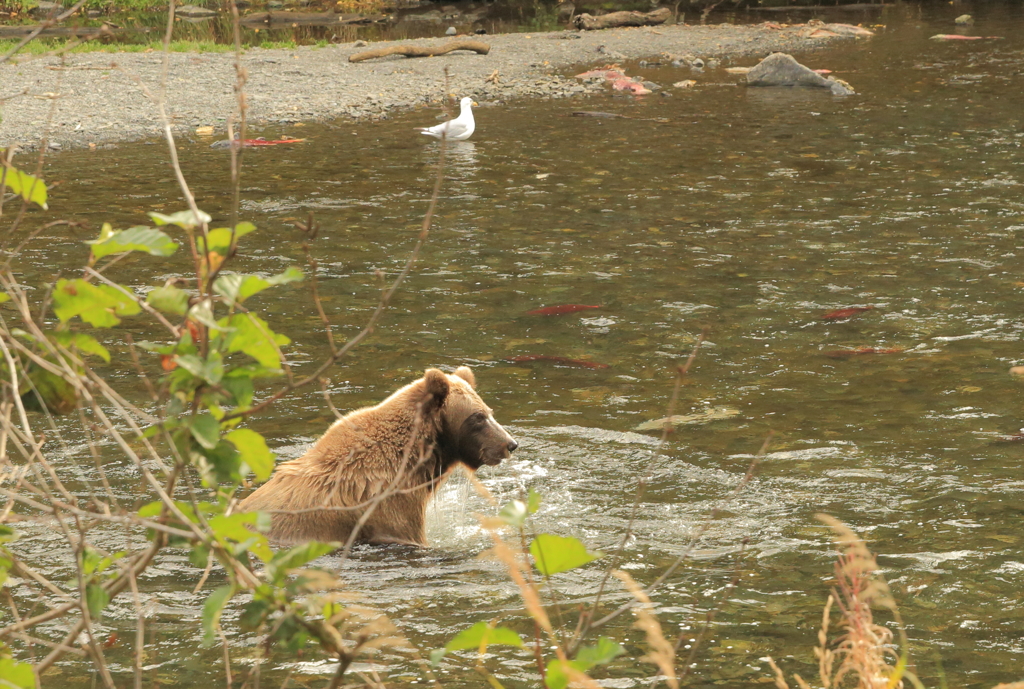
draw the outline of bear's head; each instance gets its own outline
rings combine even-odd
[[[452,376],[437,369],[428,369],[423,377],[424,393],[421,410],[425,417],[435,417],[438,433],[436,441],[445,469],[456,463],[462,463],[474,471],[484,465],[496,466],[519,445],[504,428],[494,419],[492,411],[483,401],[475,390],[475,376],[468,367],[459,367]]]

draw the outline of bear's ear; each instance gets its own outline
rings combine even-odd
[[[461,366],[453,373],[467,382],[475,390],[476,384],[475,376],[470,368],[466,366]]]
[[[431,368],[426,370],[423,378],[424,384],[424,396],[421,409],[424,415],[433,413],[440,409],[449,394],[450,388],[450,384],[448,378],[441,370]]]

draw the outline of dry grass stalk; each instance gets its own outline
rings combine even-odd
[[[892,611],[899,625],[902,645],[906,645],[896,604],[888,585],[878,573],[879,568],[875,558],[861,538],[848,526],[831,516],[820,514],[816,517],[832,529],[839,554],[835,566],[836,586],[823,611],[821,628],[818,633],[818,646],[813,649],[819,664],[819,681],[824,689],[847,687],[858,689],[903,689],[905,676],[917,686],[918,682],[903,666],[895,649],[893,630],[874,622],[872,606],[881,606]],[[828,637],[832,604],[838,605],[843,632],[832,649]],[[775,675],[774,682],[778,689],[790,689],[782,672],[770,656],[767,660]],[[793,678],[802,689],[810,689],[809,685],[797,674]]]
[[[652,611],[654,605],[644,591],[629,574],[620,570],[612,573],[622,581],[625,586],[640,604],[632,609],[637,619],[634,626],[645,632],[650,649],[649,653],[640,659],[656,664],[664,676],[666,682],[671,689],[678,689],[679,685],[675,669],[675,650],[673,644],[665,638],[660,624]]]
[[[903,683],[900,678],[893,684],[895,669],[888,661],[899,659],[892,647],[893,631],[873,621],[872,605],[879,605],[895,611],[896,606],[887,583],[877,573],[879,569],[875,557],[852,529],[833,517],[821,514],[817,517],[832,529],[840,553],[835,566],[838,594],[836,599],[843,616],[842,624],[845,630],[834,652],[834,658],[839,659],[839,665],[831,679],[831,684],[826,683],[827,674],[821,674],[824,687],[839,687],[848,676],[856,676],[856,688],[861,689],[902,689]],[[822,669],[826,669],[824,644],[817,650]]]
[[[481,519],[482,524],[492,539],[493,547],[489,552],[506,565],[510,576],[519,589],[522,598],[527,611],[530,615],[550,637],[554,631],[548,615],[541,602],[539,593],[534,584],[527,580],[525,569],[524,557],[505,542],[494,528],[495,524]]]

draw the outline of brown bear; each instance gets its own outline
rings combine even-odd
[[[400,389],[378,405],[355,410],[334,423],[312,448],[301,457],[280,464],[269,480],[239,504],[242,511],[267,510],[273,515],[269,538],[284,544],[313,540],[347,542],[353,530],[358,528],[356,541],[376,544],[395,543],[426,546],[425,519],[427,503],[458,463],[474,471],[485,465],[496,466],[519,445],[493,417],[492,412],[475,391],[475,378],[469,367],[460,367],[450,376],[437,369],[427,369],[424,377]]]

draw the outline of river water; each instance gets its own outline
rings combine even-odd
[[[592,548],[612,552],[627,525],[638,480],[648,479],[624,557],[625,568],[642,583],[652,581],[680,553],[707,515],[737,485],[769,431],[776,436],[753,481],[720,514],[681,571],[654,598],[666,633],[697,628],[734,576],[739,578],[692,670],[691,686],[741,686],[768,681],[767,654],[806,678],[817,676],[812,649],[832,577],[833,548],[815,514],[827,511],[867,537],[901,608],[918,674],[928,686],[984,687],[1020,679],[1024,658],[1021,444],[1002,440],[1020,429],[1022,381],[1007,374],[1022,359],[1021,275],[1024,12],[1012,5],[985,3],[920,11],[907,6],[888,11],[877,37],[798,57],[811,67],[832,69],[860,92],[846,99],[811,91],[746,89],[724,72],[631,66],[662,86],[695,77],[698,87],[640,98],[612,95],[560,102],[522,101],[479,107],[473,140],[453,144],[438,218],[420,261],[375,335],[331,372],[333,401],[342,410],[376,402],[429,367],[474,366],[482,395],[522,445],[510,461],[478,475],[502,502],[532,486],[544,496],[535,529],[579,537]],[[242,214],[261,228],[244,242],[243,269],[271,273],[304,260],[294,224],[312,210],[323,228],[313,245],[325,307],[342,334],[355,334],[373,309],[383,273],[392,277],[408,256],[429,195],[438,148],[411,128],[433,122],[434,112],[420,109],[385,121],[271,129],[258,134],[307,137],[307,144],[247,151]],[[340,567],[352,589],[386,612],[425,654],[474,621],[497,619],[533,635],[500,564],[476,557],[488,545],[472,513],[491,509],[459,479],[449,483],[430,512],[430,550],[363,549]],[[181,205],[160,145],[138,144],[107,151],[65,153],[47,163],[53,210],[93,224],[138,225],[147,210],[176,211]],[[208,687],[219,673],[217,648],[197,654],[202,593],[191,594],[201,574],[172,552],[142,582],[149,601],[147,682],[184,687]],[[253,423],[283,459],[298,456],[333,419],[318,390],[308,390]],[[303,284],[272,290],[260,304],[273,326],[292,337],[291,360],[310,366],[328,352]],[[227,155],[201,141],[182,145],[183,164],[202,208],[217,218],[227,215]],[[675,372],[705,326],[709,335],[679,396],[676,414],[697,414],[724,406],[739,415],[678,430],[665,445],[636,426],[666,414]],[[335,666],[319,656],[277,653],[264,668],[264,682],[321,687]],[[33,244],[24,265],[27,280],[48,280],[82,260],[83,245],[71,239]],[[113,604],[105,624],[124,638],[110,650],[114,675],[128,682],[134,612],[128,601]],[[537,686],[530,652],[508,651],[486,661],[506,686]],[[554,578],[565,608],[593,597],[603,570],[599,560],[580,572]],[[145,257],[121,262],[111,277],[140,287],[168,276],[167,264]],[[609,687],[643,687],[653,667],[620,660],[607,673]],[[979,20],[969,32],[1002,40],[938,42],[928,36],[955,32],[951,17],[970,10]],[[398,683],[422,677],[407,655],[383,654],[380,671]],[[437,676],[452,687],[482,683],[469,661],[443,665]],[[254,640],[236,630],[234,608],[224,615],[233,652],[244,669]],[[612,631],[634,658],[642,654],[642,638],[624,617]],[[533,309],[569,302],[601,307],[562,316],[526,316]],[[54,670],[76,688],[94,680],[72,660]],[[20,547],[28,554],[48,552],[52,536],[35,534]],[[510,361],[532,355],[593,361],[607,368],[584,368],[552,360]],[[138,490],[132,470],[110,470],[126,496]],[[822,320],[825,313],[851,306],[874,307],[845,320]],[[584,108],[648,119],[574,118]],[[616,586],[608,605],[626,600]]]

